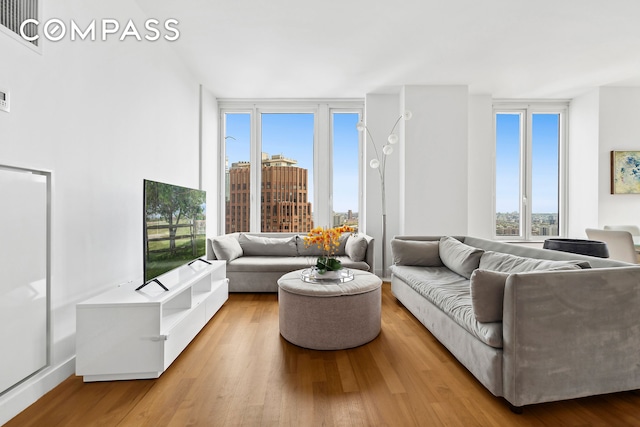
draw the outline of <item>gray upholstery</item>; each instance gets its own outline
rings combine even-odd
[[[220,240],[231,238],[236,240],[253,254],[261,255],[249,255],[243,254],[227,263],[227,274],[230,292],[278,292],[277,280],[284,274],[295,270],[313,267],[316,263],[319,251],[314,246],[305,247],[302,235],[294,233],[233,233],[225,235],[207,239],[207,259],[217,259],[214,245]],[[342,262],[343,267],[357,270],[374,271],[374,240],[370,236],[360,233],[354,248],[356,255],[361,256],[360,250],[366,245],[363,260],[357,261],[346,255],[346,244],[350,235],[347,233],[340,237],[340,246],[337,251],[340,255],[335,257]],[[282,256],[288,253],[292,256]]]
[[[442,266],[443,264],[439,256],[439,241],[415,241],[392,239],[391,245],[393,256],[393,263],[397,265],[406,265],[432,267]]]
[[[637,389],[640,383],[640,267],[613,260],[542,249],[470,237],[456,237],[467,245],[487,251],[501,252],[518,256],[557,261],[587,261],[591,268],[571,270],[535,271],[509,273],[504,284],[502,322],[480,323],[480,325],[500,325],[502,332],[502,348],[492,347],[479,338],[477,332],[461,323],[459,316],[452,316],[451,306],[472,305],[469,297],[461,292],[457,303],[426,296],[437,291],[429,291],[424,288],[432,280],[438,289],[445,286],[437,279],[445,273],[432,274],[429,267],[392,266],[391,291],[404,306],[490,391],[517,406]],[[399,240],[436,241],[441,236],[397,236]],[[404,271],[408,268],[419,270],[426,276],[420,279],[416,272],[411,279]],[[460,281],[453,286],[462,286]]]
[[[560,268],[568,266],[574,266],[577,268],[590,268],[590,264],[586,261],[576,260],[568,260],[564,261],[558,260],[546,260],[523,257],[510,254],[506,254],[499,252],[487,251],[482,255],[478,268],[485,270],[514,273],[519,272],[524,272],[538,270],[548,270]]]
[[[295,236],[282,238],[272,237],[255,236],[241,232],[238,237],[238,241],[243,251],[243,256],[276,256],[295,257],[298,255]]]
[[[505,398],[516,406],[636,389],[640,388],[640,325],[638,321],[640,314],[640,269],[636,267],[624,267],[564,272],[545,272],[510,275],[505,287],[504,328],[504,371],[503,385]]]
[[[346,283],[326,284],[305,283],[300,280],[300,270],[285,274],[278,282],[279,316],[279,326],[281,335],[288,341],[302,347],[318,350],[333,350],[357,347],[370,341],[377,337],[381,328],[381,289],[382,281],[376,276],[367,272],[355,271],[355,280]]]
[[[460,275],[468,279],[476,268],[477,269],[482,255],[484,251],[464,244],[452,237],[444,237],[440,240],[439,247],[439,256],[445,266]]]
[[[367,247],[367,243],[366,239],[362,236],[349,236],[346,242],[345,249],[345,253],[351,260],[356,261],[363,261],[366,256]]]
[[[232,236],[228,235],[229,236],[223,236],[219,239],[215,239],[212,243],[212,249],[217,259],[223,259],[229,262],[243,255],[243,251],[241,246],[238,240]]]
[[[294,294],[307,296],[320,297],[331,297],[351,295],[355,295],[372,291],[380,288],[382,283],[381,279],[374,275],[363,271],[353,271],[354,276],[353,280],[341,282],[331,280],[323,281],[316,283],[311,283],[301,280],[301,271],[299,270],[283,275],[278,281],[278,285],[280,289]]]
[[[427,300],[404,282],[392,276],[391,289],[396,298],[449,350],[490,392],[497,396],[502,396],[502,374],[503,352],[502,348],[495,348],[487,345],[478,339],[473,339],[469,332],[453,320],[437,306]]]
[[[316,263],[317,257],[293,257],[271,256],[243,256],[229,263],[227,267],[227,272],[279,272],[283,274],[294,270],[313,267]],[[364,261],[353,261],[347,256],[335,257],[342,263],[343,267],[348,268],[368,271],[369,267]]]
[[[502,348],[502,323],[481,323],[476,319],[472,309],[469,283],[467,279],[451,271],[445,267],[428,267],[394,266],[392,271],[394,276],[404,281],[422,296],[438,307],[453,320],[470,333],[487,345],[497,348]]]
[[[495,322],[501,322],[503,311],[504,289],[509,273],[487,270],[476,269],[472,274],[470,280],[470,289],[472,309],[477,320],[484,323]]]

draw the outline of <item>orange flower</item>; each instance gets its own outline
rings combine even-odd
[[[354,233],[354,228],[347,225],[342,226],[330,228],[318,227],[313,228],[304,239],[305,246],[308,247],[315,245],[323,251],[323,257],[330,258],[334,256],[336,251],[340,245],[340,236],[345,233]]]

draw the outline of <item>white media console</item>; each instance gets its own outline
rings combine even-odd
[[[225,261],[212,260],[210,265],[200,260],[167,273],[159,278],[170,291],[165,291],[155,283],[150,283],[137,292],[135,284],[126,284],[103,293],[76,305],[76,374],[83,377],[84,382],[158,378],[170,365],[228,299],[228,284]]]

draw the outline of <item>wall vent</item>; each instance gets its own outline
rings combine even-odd
[[[20,25],[27,19],[38,19],[38,0],[0,0],[0,24],[19,36],[20,36]],[[37,35],[37,29],[35,25],[27,25],[24,31],[27,36],[31,37]],[[38,46],[38,39],[28,42]]]

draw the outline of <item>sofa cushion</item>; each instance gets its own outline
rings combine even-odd
[[[590,268],[588,261],[580,261],[576,260],[568,261],[557,261],[522,257],[510,254],[490,251],[485,251],[480,260],[479,269],[513,273],[540,270],[549,270],[556,267],[561,267],[569,265],[575,265],[581,268]]]
[[[391,246],[394,264],[401,265],[407,265],[431,267],[437,267],[443,265],[439,255],[439,241],[413,241],[409,240],[391,239]]]
[[[503,348],[502,322],[480,323],[474,315],[471,301],[469,281],[445,267],[424,267],[391,265],[393,275],[392,284],[392,291],[394,280],[401,280],[432,304],[442,311],[459,325],[484,343],[495,348]]]
[[[509,273],[478,269],[472,273],[470,280],[470,285],[471,301],[474,314],[477,320],[484,323],[502,321],[504,293],[505,284]]]
[[[298,255],[297,253],[296,240],[295,236],[282,238],[255,236],[241,233],[238,238],[239,243],[242,248],[244,256],[290,256],[294,257]]]
[[[469,246],[452,237],[445,236],[440,239],[439,248],[439,256],[445,266],[456,273],[468,279],[469,279],[472,273],[479,265],[480,259],[484,251],[480,249]]]
[[[363,236],[349,235],[346,241],[345,248],[345,254],[354,261],[364,261],[366,256],[368,242]]]
[[[256,273],[264,272],[266,273],[279,272],[283,274],[294,270],[310,268],[316,265],[317,257],[264,256],[244,256],[234,260],[233,262],[228,263],[226,271],[234,273],[242,272],[245,273],[251,272]],[[337,258],[341,263],[344,268],[348,268],[368,271],[370,266],[364,261],[357,262],[353,261],[347,256],[338,256]]]
[[[215,255],[218,260],[226,260],[227,263],[239,257],[243,256],[243,250],[238,241],[234,236],[228,235],[217,237],[212,240],[212,244],[213,250]]]

